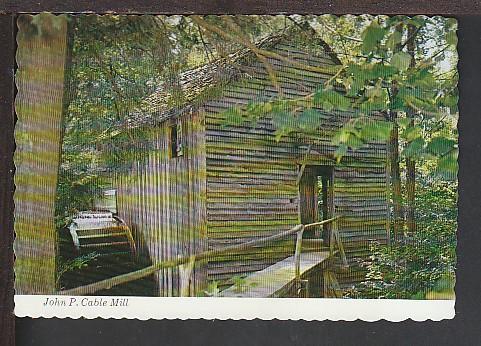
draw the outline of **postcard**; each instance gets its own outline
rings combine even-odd
[[[43,13],[18,16],[16,87],[15,218],[15,312],[17,316],[158,319],[167,318],[333,320],[440,320],[454,317],[456,264],[458,119],[457,20],[440,16],[300,15],[108,15]]]

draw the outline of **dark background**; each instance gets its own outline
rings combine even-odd
[[[277,0],[248,1],[220,0],[215,1],[193,0],[142,1],[138,0],[108,1],[0,0],[0,345],[88,345],[96,344],[117,345],[318,345],[481,345],[481,185],[479,181],[481,169],[481,2],[476,0],[401,1],[367,0],[317,0],[299,1]],[[42,319],[14,318],[12,313],[13,307],[13,183],[14,119],[13,102],[14,88],[13,75],[15,59],[15,12],[67,12],[93,11],[100,13],[111,11],[122,13],[274,13],[391,14],[420,14],[454,16],[459,20],[458,43],[460,80],[459,161],[459,197],[458,262],[456,292],[456,317],[452,320],[437,322],[414,322],[410,320],[400,323],[381,321],[371,323],[359,321],[351,322],[262,321],[152,320],[147,321],[127,320]]]

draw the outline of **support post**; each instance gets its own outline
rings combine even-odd
[[[348,267],[347,259],[340,236],[338,229],[337,220],[333,222],[332,233],[332,235],[334,239],[331,240],[330,252],[333,253],[334,244],[334,240],[335,241],[339,250],[342,262],[344,267]]]
[[[190,295],[190,281],[192,274],[195,262],[195,256],[191,256],[191,257],[188,262],[189,263],[179,265],[180,288],[180,296],[183,297],[189,297]]]
[[[305,227],[303,224],[297,234],[294,259],[295,265],[296,288],[296,290],[297,294],[301,288],[300,266],[300,258],[302,247],[302,238]]]

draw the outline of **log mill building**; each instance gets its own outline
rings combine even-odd
[[[267,59],[276,76],[278,86],[274,85],[263,63],[247,48],[182,74],[177,84],[160,86],[157,91],[146,99],[149,109],[132,115],[128,120],[128,128],[138,141],[129,144],[139,156],[128,163],[126,170],[117,172],[115,187],[117,191],[118,214],[132,229],[138,251],[154,263],[275,234],[301,223],[305,224],[342,214],[338,226],[349,263],[349,269],[338,273],[339,282],[343,285],[364,279],[357,261],[368,254],[370,241],[387,242],[389,223],[386,166],[386,143],[372,142],[356,150],[348,150],[339,163],[334,156],[336,148],[331,141],[334,131],[351,118],[353,113],[319,109],[320,124],[315,135],[291,133],[278,138],[275,125],[268,115],[255,122],[226,123],[226,110],[280,97],[297,98],[313,93],[319,85],[331,78],[332,74],[306,69],[301,65],[330,68],[340,63],[326,43],[318,39],[305,40],[291,33],[267,37],[257,46],[274,54]],[[208,282],[217,281],[222,285],[231,282],[233,277],[242,277],[267,267],[293,254],[294,242],[290,239],[239,253],[230,253],[212,260],[196,263],[190,284],[190,293],[197,296]],[[176,296],[179,291],[179,273],[177,269],[164,269],[157,274],[160,296]],[[314,237],[323,236],[320,229],[309,235]],[[183,102],[173,101],[179,91]],[[143,136],[135,137],[140,129]]]

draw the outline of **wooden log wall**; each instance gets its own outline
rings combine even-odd
[[[348,113],[325,114],[325,119],[321,127],[321,136],[312,137],[306,136],[301,140],[296,136],[283,137],[278,143],[275,139],[275,128],[267,117],[253,126],[248,124],[225,126],[222,112],[233,106],[242,106],[256,100],[267,100],[278,95],[261,63],[253,62],[250,77],[230,84],[218,98],[205,103],[207,164],[207,228],[209,248],[214,248],[246,241],[285,230],[299,223],[299,200],[297,178],[301,163],[334,166],[334,212],[347,216],[339,225],[352,270],[341,275],[341,281],[347,283],[362,280],[362,274],[356,264],[358,259],[366,255],[371,240],[387,241],[388,206],[385,168],[386,148],[384,143],[371,143],[356,151],[349,150],[339,165],[335,164],[333,155],[335,148],[331,143],[332,133],[352,116]],[[236,275],[244,275],[264,268],[295,252],[292,239],[263,249],[253,250],[246,254],[231,254],[208,263],[208,280],[224,281]],[[287,65],[279,60],[269,59],[285,97],[300,97],[311,93],[331,76],[301,70]],[[327,55],[314,57],[288,44],[278,44],[274,50],[278,53],[306,64],[321,66],[333,66],[333,61]]]
[[[18,93],[16,97],[15,108],[18,118],[15,134],[16,145],[15,162],[16,167],[15,182],[15,228],[16,236],[14,244],[15,258],[15,284],[16,294],[51,294],[55,292],[56,280],[55,268],[56,264],[56,232],[54,223],[55,209],[55,201],[61,142],[65,65],[67,50],[67,19],[65,15],[60,16],[44,13],[37,15],[35,24],[31,15],[23,15],[18,18],[19,32],[17,38],[18,47],[16,56],[18,67],[16,78]]]
[[[206,235],[205,223],[205,155],[204,128],[202,116],[197,113],[189,113],[182,115],[183,155],[178,157],[171,157],[170,148],[170,130],[176,119],[164,122],[151,130],[147,135],[147,140],[134,149],[142,154],[126,174],[119,174],[117,181],[117,193],[119,214],[132,228],[139,252],[147,253],[153,263],[201,252],[206,249],[204,240]],[[179,269],[165,269],[158,272],[159,296],[179,296]],[[191,295],[201,290],[205,280],[205,267],[197,262],[189,289]]]

